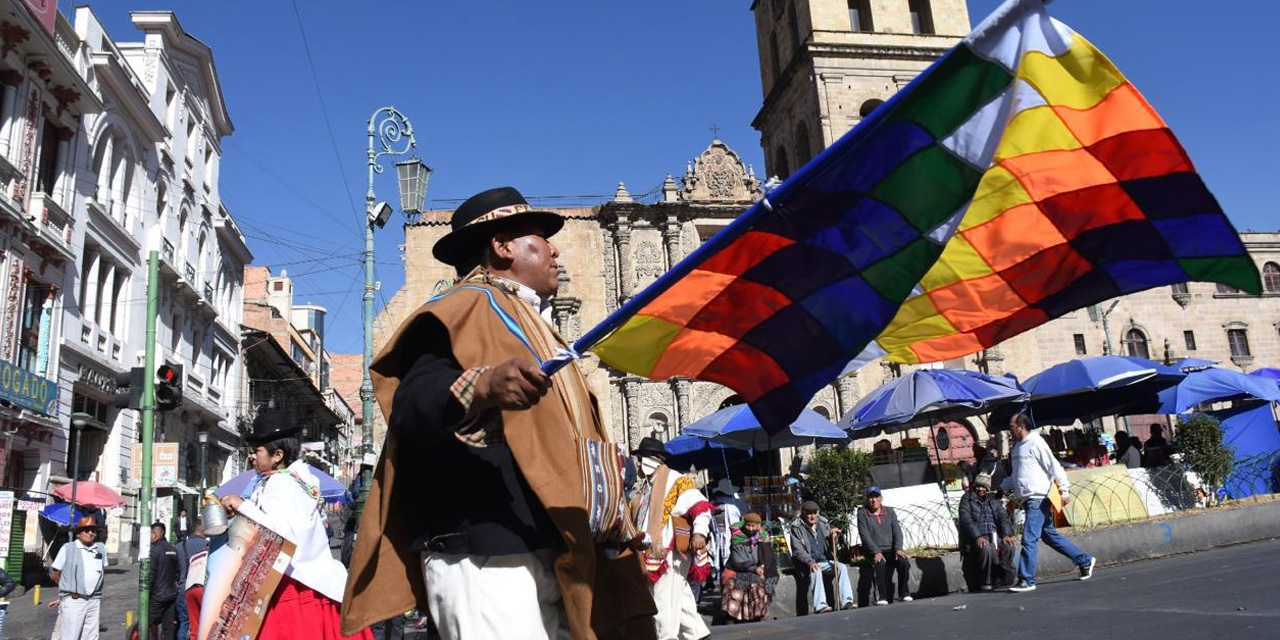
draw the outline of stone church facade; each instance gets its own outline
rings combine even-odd
[[[655,202],[637,202],[620,182],[612,201],[594,207],[549,208],[567,218],[564,229],[552,239],[560,251],[561,287],[552,304],[552,318],[560,334],[570,342],[601,321],[764,195],[761,181],[728,145],[715,139],[687,167],[679,180],[668,174]],[[590,354],[581,363],[600,402],[605,425],[616,441],[629,445],[650,434],[666,440],[677,435],[682,427],[737,400],[732,390],[715,384],[685,379],[652,381],[612,370]],[[376,321],[375,346],[385,344],[402,320],[430,296],[452,285],[455,275],[452,268],[435,261],[430,252],[434,242],[448,232],[449,211],[426,212],[405,227],[405,285],[389,302]],[[810,407],[832,419],[851,408],[858,395],[853,379],[836,382],[815,396]]]

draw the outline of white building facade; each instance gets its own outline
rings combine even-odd
[[[83,117],[79,135],[72,140],[74,187],[66,197],[74,256],[60,283],[61,316],[60,351],[56,357],[62,444],[50,455],[49,473],[28,486],[42,492],[69,481],[72,474],[110,486],[126,497],[126,505],[107,514],[109,552],[129,559],[136,553],[138,491],[136,445],[140,440],[141,412],[111,406],[117,375],[145,364],[148,252],[160,252],[159,310],[156,325],[156,363],[182,366],[183,406],[156,416],[155,443],[177,443],[176,483],[158,489],[153,519],[165,520],[184,502],[192,507],[196,487],[218,484],[243,468],[236,414],[241,366],[240,337],[242,268],[252,257],[237,226],[218,196],[219,141],[233,130],[223,99],[211,49],[184,31],[170,12],[133,12],[130,17],[142,34],[141,42],[115,43],[89,6],[75,11],[73,49],[87,61],[84,77],[101,109]],[[78,461],[66,429],[71,411],[94,417],[81,434]]]

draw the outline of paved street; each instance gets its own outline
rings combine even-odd
[[[1064,577],[1043,581],[1035,592],[1024,594],[993,593],[956,595],[882,607],[731,627],[713,627],[713,637],[762,639],[835,638],[961,640],[1035,637],[1039,640],[1078,640],[1083,633],[1093,636],[1167,640],[1280,639],[1280,539],[1198,553],[1099,569],[1091,582],[1080,582]],[[125,611],[136,607],[137,564],[109,569],[101,631],[105,640],[125,637]],[[13,598],[3,637],[8,640],[48,639],[56,611],[32,605],[32,593]],[[43,599],[47,602],[53,590],[45,589]]]
[[[1280,541],[1275,540],[1100,569],[1092,580],[1083,583],[1066,576],[1041,582],[1037,591],[1023,594],[1000,593],[962,594],[882,607],[713,629],[715,638],[787,639],[806,638],[852,638],[880,640],[1008,639],[1033,637],[1039,640],[1078,640],[1082,637],[1176,640],[1280,638]]]

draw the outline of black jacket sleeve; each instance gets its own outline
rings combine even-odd
[[[978,515],[975,511],[975,500],[971,493],[966,493],[961,500],[959,508],[959,519],[961,543],[972,541],[979,537],[977,526]]]
[[[1015,532],[1013,524],[1003,501],[993,497],[997,531],[1001,537],[1014,535]]]
[[[418,336],[433,347],[423,352],[403,376],[393,398],[390,427],[400,437],[415,444],[428,444],[452,433],[464,421],[466,410],[449,389],[464,372],[449,349],[449,340],[442,327],[432,321]]]
[[[5,598],[14,590],[16,586],[14,581],[7,572],[0,568],[0,598]]]

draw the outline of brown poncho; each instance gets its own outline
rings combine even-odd
[[[550,392],[528,411],[503,411],[504,436],[523,475],[561,532],[566,550],[556,559],[554,567],[563,598],[569,628],[574,638],[654,638],[653,617],[656,610],[637,555],[628,551],[611,560],[593,543],[586,511],[586,499],[575,441],[579,438],[607,440],[593,395],[576,364],[555,374]],[[532,359],[531,346],[541,360],[551,356],[566,343],[528,305],[498,286],[482,282],[465,283],[488,292],[464,288],[427,303],[407,319],[370,367],[376,396],[389,424],[393,398],[401,378],[426,349],[424,327],[437,322],[446,330],[454,357],[463,368],[500,364],[516,356]],[[425,486],[414,480],[414,468],[396,468],[398,437],[389,429],[362,516],[342,606],[343,633],[349,634],[418,606],[425,609],[426,592],[419,553],[414,550],[399,492],[449,491],[448,487]],[[517,321],[531,345],[526,347],[504,324],[490,304],[497,304]]]

